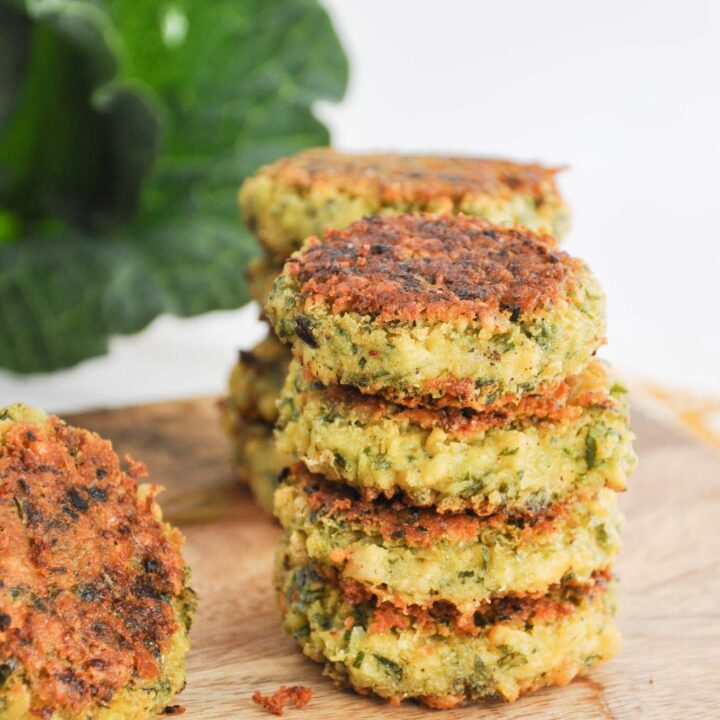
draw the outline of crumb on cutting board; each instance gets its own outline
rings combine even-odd
[[[304,708],[309,702],[312,696],[312,689],[307,687],[298,685],[289,687],[283,685],[270,696],[263,696],[259,691],[253,692],[252,700],[269,712],[280,717],[284,714],[284,708],[290,704],[299,709]]]

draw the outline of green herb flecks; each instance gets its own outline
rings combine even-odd
[[[384,670],[386,674],[393,678],[396,682],[400,682],[403,677],[403,670],[401,666],[393,661],[383,656],[374,653],[374,657]]]
[[[598,449],[597,440],[594,434],[590,430],[587,434],[585,442],[585,459],[587,467],[590,470],[596,466],[597,462],[597,451]]]

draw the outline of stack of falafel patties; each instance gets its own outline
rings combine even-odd
[[[307,150],[264,167],[245,182],[239,195],[243,218],[263,247],[263,255],[253,260],[247,269],[251,297],[263,305],[286,259],[310,236],[321,236],[327,228],[340,229],[366,215],[385,215],[418,211],[482,216],[498,223],[521,223],[533,228],[548,227],[557,235],[564,233],[569,216],[555,183],[556,169],[495,159],[427,156],[347,154],[324,148]],[[261,505],[270,510],[277,477],[290,458],[273,447],[272,427],[277,418],[276,403],[291,355],[271,330],[267,337],[251,350],[241,352],[231,375],[228,395],[224,403],[224,425],[232,441],[234,464],[241,479],[248,483]]]
[[[593,356],[605,337],[604,296],[587,265],[558,250],[553,237],[465,216],[407,214],[368,218],[309,242],[289,259],[274,286],[265,309],[280,339],[291,344],[293,359],[279,405],[279,444],[297,458],[275,494],[275,512],[286,532],[277,556],[275,582],[285,628],[337,683],[398,702],[412,697],[438,709],[481,698],[515,699],[521,694],[549,684],[564,684],[615,654],[618,647],[611,568],[619,546],[617,498],[635,461],[622,389],[611,384],[605,366]]]

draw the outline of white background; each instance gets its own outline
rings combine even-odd
[[[562,177],[562,188],[572,204],[575,220],[566,248],[589,261],[607,290],[610,314],[609,346],[603,351],[625,374],[706,393],[720,394],[720,2],[692,0],[681,3],[608,0],[602,3],[527,0],[511,2],[352,0],[327,1],[352,63],[350,92],[340,105],[319,107],[339,148],[354,150],[386,149],[498,155],[572,166]],[[162,317],[137,337],[113,339],[111,355],[50,377],[21,378],[0,373],[0,404],[21,400],[56,411],[221,392],[238,347],[248,347],[262,335],[253,307],[186,320]]]

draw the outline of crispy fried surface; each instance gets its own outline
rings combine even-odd
[[[390,630],[414,627],[429,635],[447,635],[450,629],[458,630],[461,634],[474,636],[494,625],[523,626],[530,622],[555,623],[568,616],[585,600],[591,600],[607,592],[613,580],[612,569],[602,569],[594,572],[589,582],[581,583],[570,580],[552,585],[545,592],[496,597],[478,605],[470,613],[463,613],[449,601],[437,600],[428,607],[378,598],[362,584],[342,577],[331,567],[309,563],[295,573],[289,591],[277,598],[282,612],[290,602],[307,602],[308,596],[315,597],[319,586],[338,589],[345,603],[358,608],[355,616],[365,619],[369,633],[376,634]],[[278,557],[286,572],[293,561],[282,560],[285,549],[282,544],[278,551]]]
[[[583,597],[597,596],[607,591],[613,574],[607,569],[595,572],[590,583],[580,583],[568,582],[551,586],[546,592],[522,595],[511,595],[495,598],[478,606],[470,613],[464,613],[451,603],[440,600],[427,607],[388,600],[381,601],[358,582],[340,577],[329,568],[315,567],[314,571],[322,578],[339,586],[346,602],[351,605],[364,605],[371,615],[368,630],[372,633],[380,633],[394,629],[406,629],[412,626],[419,627],[429,634],[447,634],[448,628],[453,628],[462,634],[476,636],[485,628],[501,623],[513,625],[523,625],[529,622],[557,623],[561,618],[570,616]]]
[[[124,473],[110,443],[90,432],[68,427],[53,417],[43,426],[20,421],[11,425],[0,445],[0,618],[0,661],[20,669],[35,701],[32,711],[44,717],[54,709],[80,713],[90,705],[106,703],[131,681],[157,678],[160,674],[159,657],[171,636],[178,630],[178,620],[170,601],[182,594],[184,581],[180,533],[163,527],[154,514],[154,491],[138,495],[135,480],[146,473],[143,464],[132,462]]]
[[[523,164],[499,159],[483,158],[373,154],[362,155],[341,153],[328,148],[315,148],[298,153],[263,168],[260,173],[299,188],[306,188],[321,184],[331,184],[338,189],[349,193],[368,194],[379,197],[382,203],[427,203],[438,198],[449,198],[458,204],[467,194],[478,194],[506,197],[516,193],[521,193],[541,197],[549,184],[555,189],[554,178],[559,169],[545,167],[538,164]]]
[[[401,494],[411,506],[434,506],[441,512],[471,509],[478,514],[489,515],[504,510],[516,513],[537,512],[558,502],[567,502],[574,497],[595,493],[603,486],[622,492],[636,462],[623,387],[610,383],[605,364],[595,359],[581,374],[567,379],[558,393],[546,396],[530,394],[503,410],[407,407],[392,403],[379,396],[365,395],[348,386],[324,385],[310,376],[298,362],[293,362],[279,403],[280,413],[276,434],[278,446],[314,472],[358,489],[368,499]]]
[[[587,583],[594,572],[610,566],[619,548],[618,530],[620,521],[614,495],[608,491],[575,503],[557,504],[524,517],[497,514],[482,519],[469,512],[436,513],[433,508],[415,508],[399,501],[378,500],[370,503],[320,482],[303,485],[293,484],[292,477],[275,494],[275,511],[297,558],[338,570],[343,579],[357,581],[379,598],[391,600],[396,606],[415,605],[428,607],[440,598],[467,613],[491,598],[538,593],[571,576],[576,582]]]
[[[302,152],[262,168],[244,182],[239,194],[240,205],[245,222],[268,252],[278,260],[284,260],[300,247],[309,236],[320,236],[329,228],[341,229],[361,218],[373,215],[392,215],[405,212],[424,212],[455,215],[463,213],[484,218],[503,225],[521,225],[536,229],[548,229],[559,238],[567,231],[569,213],[555,183],[555,169],[495,159],[400,155],[348,155],[325,148]]]
[[[515,700],[521,694],[549,684],[566,684],[576,675],[609,658],[618,650],[618,636],[612,620],[615,603],[609,575],[601,572],[585,585],[567,582],[556,585],[540,596],[494,600],[459,619],[449,607],[439,602],[429,609],[398,608],[343,588],[313,565],[298,564],[280,547],[275,575],[279,606],[284,617],[284,629],[293,634],[310,658],[327,664],[325,672],[343,686],[349,686],[364,694],[372,692],[396,702],[411,697],[434,707],[448,707],[464,700],[498,699]]]
[[[428,547],[443,539],[453,542],[471,541],[476,538],[483,528],[490,527],[497,529],[508,523],[520,528],[529,537],[533,534],[547,532],[567,511],[567,506],[559,503],[534,514],[528,514],[499,512],[484,518],[470,512],[437,512],[435,508],[422,508],[409,505],[402,500],[380,498],[373,500],[363,499],[357,491],[349,487],[328,481],[321,476],[310,473],[302,463],[297,463],[291,469],[288,477],[302,489],[313,512],[335,518],[351,525],[359,525],[365,535],[378,534],[386,540],[401,540],[409,546]]]
[[[564,295],[581,263],[555,248],[554,239],[525,230],[495,226],[479,218],[411,214],[385,217],[374,216],[354,223],[342,231],[328,230],[323,243],[316,239],[287,262],[287,270],[300,284],[299,300],[306,304],[325,303],[333,313],[353,312],[374,317],[383,322],[397,321],[408,322],[422,317],[433,321],[482,320],[500,312],[507,313],[513,321],[537,311]]]
[[[313,378],[309,371],[304,370],[303,377],[308,384],[316,384],[325,393],[329,403],[351,407],[359,414],[378,419],[392,415],[399,422],[406,421],[427,430],[439,428],[452,437],[460,439],[468,439],[497,427],[504,427],[511,423],[518,427],[544,421],[559,423],[578,418],[586,408],[617,408],[618,404],[604,385],[587,389],[588,382],[583,376],[571,376],[555,386],[543,387],[540,392],[526,394],[516,401],[503,404],[497,401],[480,410],[447,406],[437,403],[437,407],[427,406],[398,405],[379,395],[367,395],[354,388],[335,384],[325,387]]]
[[[312,697],[312,689],[304,686],[282,686],[270,696],[264,696],[258,691],[254,692],[252,698],[254,703],[259,705],[272,714],[278,716],[283,716],[285,707],[291,705],[299,709],[304,708],[310,701]]]

